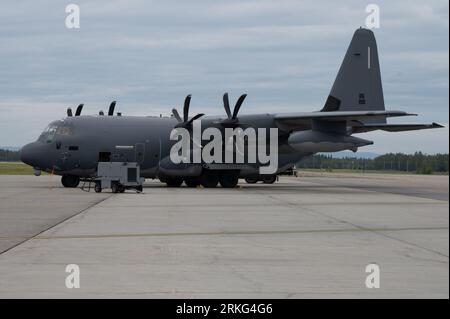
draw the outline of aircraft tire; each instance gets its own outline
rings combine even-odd
[[[272,184],[276,182],[277,178],[277,176],[276,175],[272,175],[270,176],[264,176],[263,179],[264,184]]]
[[[77,176],[69,175],[63,175],[61,179],[61,182],[64,187],[69,188],[74,188],[78,187],[80,180],[81,179]]]
[[[183,182],[183,179],[178,177],[175,177],[171,178],[167,178],[166,183],[168,187],[180,187]]]
[[[219,176],[217,173],[217,172],[209,170],[205,170],[202,173],[201,177],[200,175],[200,183],[203,187],[208,188],[214,188],[218,185],[219,181]]]
[[[246,183],[251,184],[256,184],[258,181],[259,180],[255,177],[247,177],[249,178],[245,178]]]
[[[239,174],[238,172],[230,171],[223,171],[221,173],[220,172],[219,181],[222,187],[225,188],[234,188],[238,185],[239,179]]]
[[[200,185],[200,183],[199,178],[195,177],[189,177],[184,179],[184,182],[188,188],[189,187],[194,188]]]

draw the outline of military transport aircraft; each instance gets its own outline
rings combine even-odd
[[[189,111],[191,96],[186,97],[182,116],[174,109],[171,117],[127,116],[114,112],[116,103],[112,102],[106,115],[102,111],[97,115],[81,115],[83,104],[78,106],[74,115],[69,107],[66,118],[51,123],[35,142],[25,145],[21,150],[21,161],[34,167],[36,172],[45,171],[62,176],[62,184],[66,187],[77,187],[80,181],[95,177],[99,162],[139,162],[142,178],[157,178],[169,186],[176,187],[184,183],[188,186],[216,187],[220,183],[222,187],[235,187],[241,177],[249,183],[260,181],[272,184],[276,179],[276,175],[292,167],[304,157],[319,152],[335,152],[343,150],[354,150],[374,143],[352,135],[377,130],[393,132],[438,128],[443,126],[436,124],[388,124],[386,118],[416,115],[400,111],[389,111],[385,109],[376,41],[372,31],[361,28],[355,32],[329,95],[321,111],[280,114],[239,115],[239,111],[246,96],[242,94],[231,111],[228,94],[223,95],[225,116],[205,116],[201,113],[190,118]],[[203,129],[214,127],[222,131],[227,128],[278,129],[278,158],[276,171],[272,174],[261,174],[259,169],[262,164],[249,162],[220,164],[210,163],[174,163],[170,156],[171,147],[178,141],[169,138],[174,128],[183,128],[190,130],[199,120]],[[204,140],[192,143],[200,143],[202,148]]]

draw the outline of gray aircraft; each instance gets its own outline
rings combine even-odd
[[[169,186],[176,187],[184,183],[188,186],[216,187],[219,183],[223,187],[235,187],[241,177],[249,183],[260,181],[272,184],[276,179],[276,175],[291,168],[304,157],[319,152],[335,152],[345,150],[357,151],[359,147],[373,144],[373,142],[352,135],[378,130],[393,132],[438,128],[443,126],[436,124],[388,124],[386,118],[416,115],[400,111],[389,111],[385,109],[376,41],[372,31],[361,28],[355,32],[326,102],[320,111],[280,114],[239,115],[239,111],[246,96],[242,94],[231,111],[228,94],[223,95],[225,116],[205,116],[201,114],[189,117],[190,95],[186,97],[182,116],[174,109],[171,117],[124,116],[120,113],[114,114],[115,102],[111,103],[107,114],[81,115],[83,104],[78,106],[74,115],[69,107],[66,118],[51,123],[35,142],[25,145],[21,150],[21,161],[34,167],[36,172],[45,171],[62,176],[62,184],[66,187],[77,187],[80,181],[95,178],[99,162],[137,162],[140,166],[141,176],[145,178],[157,178]],[[194,121],[201,121],[202,130],[213,126],[222,131],[228,128],[278,128],[278,168],[274,174],[260,174],[261,162],[252,162],[220,164],[208,163],[174,163],[169,156],[171,148],[176,142],[170,138],[171,131],[177,126],[191,131]]]

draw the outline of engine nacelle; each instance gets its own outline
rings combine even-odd
[[[195,177],[200,175],[202,171],[202,167],[201,164],[189,164],[185,163],[175,164],[171,161],[169,157],[165,157],[160,163],[158,170],[158,175],[177,177]]]
[[[373,141],[366,140],[351,136],[343,135],[339,135],[335,133],[327,133],[318,131],[309,130],[305,131],[293,132],[288,139],[288,144],[293,148],[299,151],[307,153],[328,152],[336,152],[346,150],[356,151],[360,147],[373,144]]]

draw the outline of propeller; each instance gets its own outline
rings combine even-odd
[[[72,111],[73,110],[69,107],[67,110],[67,115],[68,117],[72,117],[73,116]]]
[[[114,101],[110,104],[108,112],[108,116],[112,116],[114,115],[114,111],[116,103],[116,101]]]
[[[244,94],[240,96],[236,103],[232,114],[231,112],[228,93],[223,94],[223,101],[225,110],[228,118],[225,120],[221,121],[222,124],[229,125],[235,125],[239,122],[237,116],[242,105],[247,95],[248,94]]]
[[[192,126],[192,122],[197,119],[205,115],[202,113],[197,114],[191,118],[189,120],[189,110],[191,98],[191,95],[187,95],[184,102],[183,113],[183,118],[181,118],[181,117],[176,109],[172,109],[172,113],[175,118],[176,118],[178,122],[179,123],[174,126],[177,128],[181,127],[185,128],[189,128]]]
[[[80,116],[83,108],[84,104],[80,104],[80,106],[79,104],[76,110],[75,115],[76,116]]]

